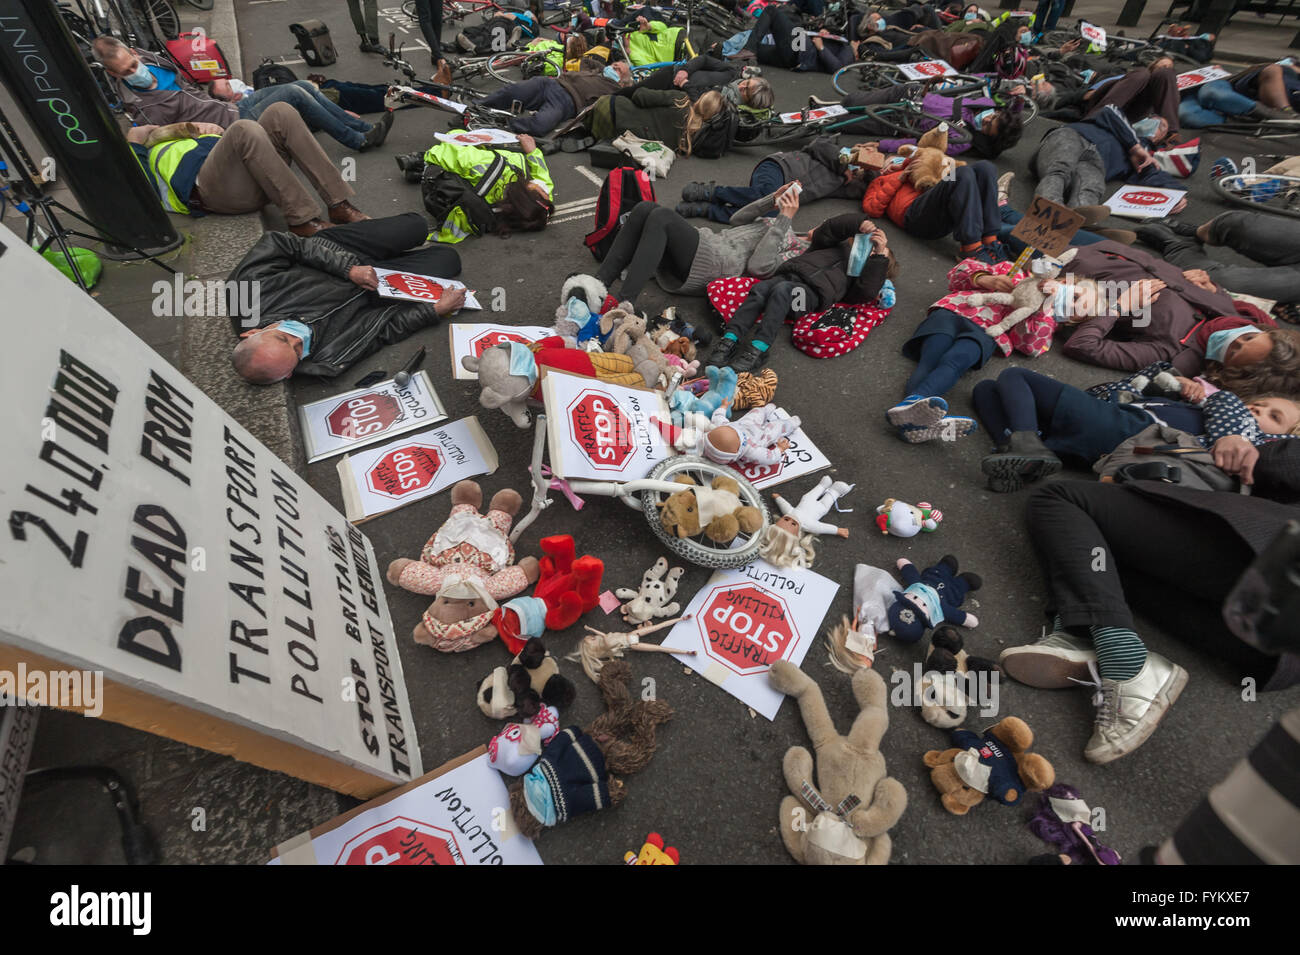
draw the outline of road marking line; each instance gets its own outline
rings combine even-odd
[[[598,186],[603,186],[604,179],[583,165],[577,165],[574,169]]]
[[[598,201],[598,196],[594,198],[576,201],[568,203],[557,205],[554,210],[556,213],[565,214],[572,212],[588,211],[594,208]]]

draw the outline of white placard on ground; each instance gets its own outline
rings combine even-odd
[[[417,434],[343,457],[337,464],[348,521],[356,523],[433,495],[463,479],[494,472],[498,464],[496,452],[476,417],[471,416],[430,431]]]
[[[1216,65],[1208,65],[1201,68],[1181,73],[1177,77],[1177,88],[1181,92],[1191,89],[1212,81],[1226,78],[1232,75],[1231,71]]]
[[[958,71],[946,61],[941,59],[912,63],[906,63],[898,64],[899,70],[911,80],[920,80],[954,74]]]
[[[378,293],[380,297],[419,303],[438,302],[444,293],[458,289],[466,289],[465,301],[461,309],[480,310],[481,306],[474,293],[459,281],[375,267],[374,270],[378,279]]]
[[[1127,185],[1119,188],[1105,203],[1110,209],[1113,215],[1136,219],[1161,218],[1171,214],[1172,209],[1186,194],[1185,190],[1168,189],[1136,185]]]
[[[790,437],[790,446],[783,453],[781,462],[775,465],[763,465],[751,464],[741,467],[733,462],[730,466],[742,474],[758,489],[775,486],[830,466],[830,462],[800,427]],[[790,417],[783,409],[778,409],[781,417]]]
[[[398,389],[393,379],[301,406],[299,413],[309,463],[343,451],[371,444],[380,440],[437,423],[447,417],[444,406],[433,388],[427,372],[422,370],[410,378],[405,388]]]
[[[1105,29],[1089,22],[1080,20],[1080,27],[1081,36],[1100,51],[1106,50],[1107,46],[1107,37]]]
[[[0,284],[11,316],[40,316],[23,324],[20,342],[0,354],[0,396],[9,426],[0,467],[0,494],[9,523],[0,544],[0,670],[53,668],[81,681],[102,670],[102,717],[358,795],[372,796],[423,773],[381,572],[370,541],[279,458],[88,295],[10,233],[0,230]],[[89,701],[60,695],[55,704],[84,712]]]
[[[779,115],[783,124],[795,124],[810,120],[838,117],[848,113],[848,109],[841,105],[836,104],[829,106],[821,107],[808,111],[806,115],[801,111],[783,113]]]
[[[465,356],[480,357],[486,348],[507,342],[531,343],[554,334],[553,328],[538,326],[515,326],[500,324],[482,323],[478,324],[451,324],[449,337],[454,378],[461,380],[477,380],[477,374],[462,367],[461,358]]]
[[[543,865],[533,842],[518,831],[509,810],[509,796],[503,777],[491,767],[483,746],[415,780],[272,849],[271,865]]]
[[[449,133],[435,133],[435,138],[442,142],[451,143],[457,145],[485,147],[489,146],[514,144],[519,142],[518,136],[512,132],[495,128],[484,128],[482,129],[457,131]]]
[[[557,476],[568,480],[587,479],[626,482],[644,477],[657,463],[674,454],[651,419],[669,420],[667,407],[661,392],[608,383],[591,378],[549,370],[542,378],[542,392],[546,409],[550,467]]]
[[[768,672],[772,663],[781,658],[799,667],[815,640],[840,585],[810,570],[777,568],[762,559],[739,570],[717,571],[682,611],[691,617],[677,624],[661,642],[665,645],[684,650],[696,649],[696,655],[675,658],[772,721],[785,697],[770,687]]]

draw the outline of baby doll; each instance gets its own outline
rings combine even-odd
[[[732,399],[727,398],[702,428],[702,416],[692,416],[684,421],[689,427],[678,429],[654,419],[667,440],[679,451],[693,451],[718,464],[744,464],[777,465],[782,459],[782,453],[791,445],[787,437],[799,429],[801,422],[797,416],[782,417],[773,403],[754,409],[735,421],[728,420]]]
[[[794,508],[779,494],[772,495],[783,516],[763,533],[760,554],[765,560],[779,567],[810,567],[815,556],[812,540],[814,534],[833,534],[845,538],[849,537],[849,531],[820,521],[853,486],[840,482],[833,482],[829,476],[825,476],[803,496]]]

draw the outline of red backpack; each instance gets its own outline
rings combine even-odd
[[[646,172],[636,167],[622,166],[609,171],[599,193],[596,209],[595,229],[585,237],[584,242],[598,262],[603,261],[614,241],[628,213],[642,201],[655,202],[653,186]]]

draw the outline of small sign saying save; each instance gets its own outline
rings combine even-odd
[[[1035,196],[1028,211],[1012,230],[1011,236],[1048,256],[1058,256],[1068,248],[1071,240],[1084,222],[1084,217],[1072,209],[1039,196]]]

